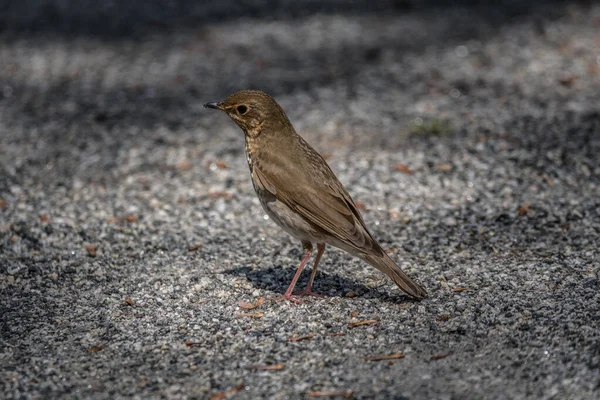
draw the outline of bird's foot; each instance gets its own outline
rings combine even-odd
[[[295,294],[295,296],[302,297],[312,296],[313,297],[326,297],[322,294],[315,293],[310,289],[307,289]]]
[[[291,295],[284,295],[276,297],[265,298],[265,300],[276,301],[289,301],[298,304],[303,304],[303,302],[299,300],[293,295],[289,294]]]

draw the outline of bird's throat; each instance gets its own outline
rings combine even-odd
[[[262,133],[263,127],[264,122],[258,122],[260,123],[253,124],[250,126],[242,126],[242,128],[245,134],[246,138],[256,138]]]

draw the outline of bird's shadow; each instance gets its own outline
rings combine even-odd
[[[411,299],[407,296],[403,295],[399,290],[395,293],[391,293],[382,286],[378,286],[371,288],[353,279],[343,277],[318,270],[313,286],[313,291],[325,297],[347,297],[376,298],[390,302],[397,303],[405,302]],[[239,266],[224,271],[225,274],[240,276],[245,276],[252,284],[256,288],[283,294],[287,289],[295,273],[294,269],[281,266],[261,268],[263,267],[254,268],[243,266]],[[307,268],[303,272],[294,289],[294,293],[301,291],[306,287],[312,269]]]

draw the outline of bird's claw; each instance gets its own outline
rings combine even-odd
[[[305,290],[295,294],[295,296],[302,297],[312,296],[313,297],[324,297],[324,295],[312,292],[312,290],[308,289],[309,290],[305,289]]]
[[[298,304],[303,304],[303,302],[299,300],[293,295],[283,295],[281,296],[269,298],[265,298],[266,300],[277,301],[289,301]]]

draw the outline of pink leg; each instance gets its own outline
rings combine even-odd
[[[296,295],[299,296],[323,296],[312,292],[312,287],[313,283],[317,270],[320,259],[324,252],[325,248],[325,243],[317,243],[317,253],[315,261],[309,280],[307,287],[301,292]]]
[[[305,251],[305,254],[291,282],[288,288],[282,297],[272,299],[275,300],[287,300],[292,301],[298,304],[302,304],[302,302],[294,297],[292,294],[294,288],[305,266],[312,254],[312,244],[303,242],[303,247]]]

